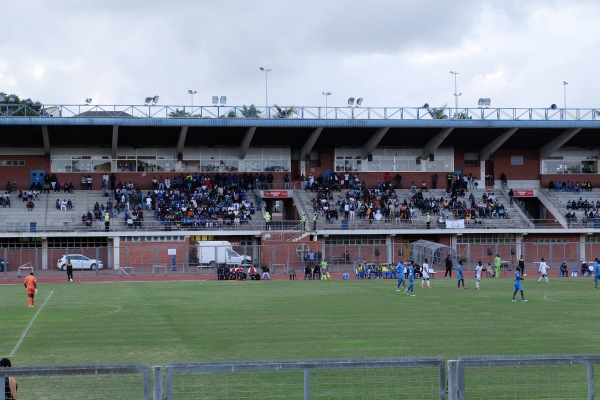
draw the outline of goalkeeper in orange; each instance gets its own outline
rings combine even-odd
[[[37,292],[37,282],[33,272],[29,272],[31,273],[27,276],[26,276],[24,281],[24,285],[26,289],[28,300],[28,304],[29,308],[33,308],[34,306],[34,297]]]

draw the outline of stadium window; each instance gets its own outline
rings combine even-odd
[[[524,165],[524,157],[521,155],[514,155],[512,156],[511,157],[511,165],[520,166]]]
[[[464,165],[470,167],[478,167],[479,165],[479,154],[475,152],[465,152],[464,157]]]

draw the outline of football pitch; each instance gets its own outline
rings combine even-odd
[[[0,289],[0,356],[10,356],[14,366],[144,363],[162,365],[172,362],[423,357],[442,357],[447,360],[462,356],[491,355],[596,354],[600,322],[596,314],[600,290],[593,289],[593,278],[553,278],[549,284],[536,282],[536,276],[523,281],[527,303],[511,302],[513,283],[511,278],[482,279],[480,291],[474,290],[474,279],[466,279],[467,290],[456,290],[456,279],[432,279],[432,289],[420,288],[420,279],[415,280],[415,298],[396,291],[396,280],[261,281],[257,282],[201,281],[70,283],[40,284],[34,309],[27,308],[25,289],[20,285],[6,285]]]

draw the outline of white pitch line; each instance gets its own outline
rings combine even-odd
[[[20,338],[13,349],[9,355],[10,356],[14,356],[16,352],[25,338],[29,330],[33,324],[35,320],[42,310],[54,292],[55,291],[51,291],[46,299],[41,306],[34,315],[29,323],[23,332]]]

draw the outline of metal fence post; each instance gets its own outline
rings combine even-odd
[[[306,368],[305,370],[304,368],[304,400],[310,400],[311,396],[310,387],[310,382],[311,378],[310,373],[310,369]]]
[[[593,362],[588,360],[587,365],[587,373],[588,393],[588,400],[593,400],[594,398],[594,379]]]
[[[163,385],[162,376],[162,367],[160,366],[154,366],[153,369],[153,399],[156,400],[162,400],[162,389]]]
[[[457,368],[457,361],[453,360],[448,360],[448,383],[447,387],[448,395],[448,400],[456,400],[457,398],[456,380]]]

